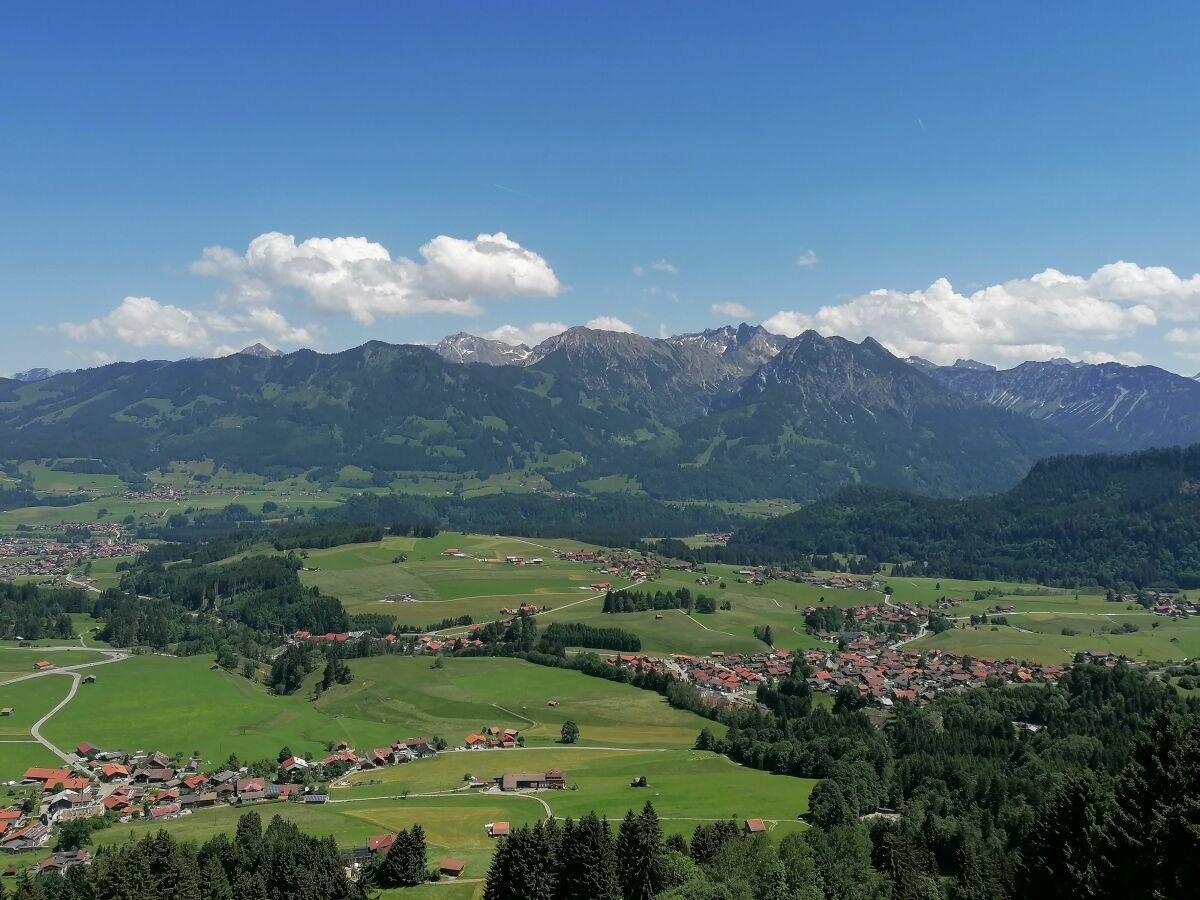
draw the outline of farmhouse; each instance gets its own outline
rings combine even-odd
[[[89,865],[92,861],[92,853],[85,848],[72,851],[64,851],[55,852],[38,866],[38,874],[49,872],[56,872],[61,875],[68,869],[77,865]]]
[[[496,822],[494,823],[487,823],[485,826],[488,836],[492,838],[507,837],[510,833],[510,824],[507,822]]]
[[[508,792],[528,790],[561,789],[565,787],[566,778],[564,773],[556,770],[552,770],[544,772],[508,773],[496,777],[496,782],[502,791]]]
[[[373,854],[382,852],[386,853],[390,848],[397,838],[397,834],[392,833],[390,834],[378,835],[370,837],[368,841],[368,849]]]

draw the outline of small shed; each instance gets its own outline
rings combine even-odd
[[[456,878],[462,875],[465,869],[466,862],[456,859],[448,858],[442,860],[439,865],[439,874],[445,877]]]

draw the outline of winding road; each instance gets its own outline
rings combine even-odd
[[[73,756],[59,747],[42,735],[41,728],[74,698],[81,682],[80,670],[93,668],[97,666],[119,662],[128,658],[129,654],[123,651],[87,648],[106,657],[97,661],[69,666],[50,668],[0,682],[1,687],[37,678],[59,675],[65,675],[71,678],[71,686],[65,697],[30,727],[30,733],[34,740],[39,743],[69,766],[74,764],[75,760]],[[51,647],[35,648],[38,655],[66,651],[76,651],[80,649],[71,645]],[[20,652],[26,652],[23,647]]]

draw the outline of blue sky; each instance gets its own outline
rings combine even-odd
[[[432,341],[457,330],[533,339],[587,321],[655,336],[748,319],[792,334],[805,326],[858,339],[870,333],[897,351],[948,361],[967,354],[1005,365],[1035,357],[1141,360],[1190,374],[1200,368],[1200,88],[1193,47],[1200,16],[1194,4],[799,4],[653,3],[209,4],[185,10],[172,4],[14,6],[0,36],[0,298],[7,326],[0,334],[0,371],[221,352],[256,340],[335,351],[367,340]]]

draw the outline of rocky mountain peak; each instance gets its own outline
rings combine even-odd
[[[272,358],[281,357],[285,355],[282,351],[268,346],[260,342],[257,342],[252,345],[242,349],[235,355],[242,356],[250,356],[260,358]]]
[[[433,349],[443,358],[452,362],[465,363],[470,362],[491,365],[522,365],[529,361],[531,354],[530,348],[522,344],[514,345],[473,335],[462,332],[443,338]]]

